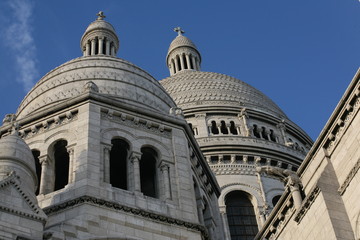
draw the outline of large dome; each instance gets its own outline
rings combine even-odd
[[[99,94],[128,104],[146,108],[163,113],[168,114],[171,107],[176,105],[156,79],[140,68],[131,63],[121,59],[113,57],[96,55],[77,58],[62,65],[51,71],[42,78],[26,96],[18,108],[17,115],[18,119],[46,108],[50,108],[54,105],[68,100],[82,94],[84,86],[87,82],[91,81],[97,85],[99,89]]]
[[[282,110],[269,98],[261,92],[248,84],[242,81],[224,74],[188,70],[180,72],[161,81],[161,83],[177,104],[180,107],[185,111],[192,108],[207,107],[232,106],[251,109],[255,109],[258,111],[263,111],[275,115],[279,118],[286,118],[286,116]]]

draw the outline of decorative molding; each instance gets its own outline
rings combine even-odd
[[[12,214],[18,215],[24,217],[35,220],[40,221],[45,224],[46,220],[47,220],[45,216],[41,216],[41,209],[37,206],[37,202],[36,204],[32,202],[27,194],[23,191],[21,187],[21,183],[19,181],[19,177],[15,174],[17,173],[13,171],[9,173],[8,177],[1,181],[0,182],[0,188],[3,188],[9,185],[13,185],[33,212],[35,213],[33,214],[25,212],[24,212],[18,209],[14,209],[9,207],[4,206],[0,204],[0,210],[8,212]]]
[[[78,119],[78,110],[76,109],[58,115],[51,118],[49,118],[45,120],[41,123],[36,123],[23,129],[18,132],[20,132],[20,136],[24,139],[28,139],[38,134],[43,133],[50,130],[61,126]]]
[[[296,212],[296,214],[294,218],[295,221],[299,224],[304,216],[305,216],[307,212],[310,208],[313,203],[321,191],[321,190],[316,184],[311,191],[305,199],[304,199],[300,209]]]
[[[354,95],[354,96],[349,102],[345,108],[344,106],[344,110],[339,117],[337,121],[334,125],[324,145],[328,153],[331,153],[349,126],[356,115],[360,108],[360,99],[358,96]]]
[[[345,180],[341,186],[339,187],[338,191],[340,195],[343,195],[347,188],[350,183],[355,176],[360,167],[360,157],[358,160],[347,176]]]
[[[254,190],[260,194],[261,194],[261,190],[249,184],[237,183],[231,183],[229,184],[224,185],[221,187],[221,191],[223,191],[225,188],[233,186],[240,186],[238,185],[248,187]]]
[[[129,126],[130,127],[140,129],[149,132],[164,136],[170,138],[171,136],[171,128],[166,127],[162,124],[160,124],[141,118],[132,115],[119,112],[112,111],[108,109],[102,109],[101,112],[101,118],[106,119],[110,121],[120,123],[123,125]]]
[[[160,222],[164,222],[169,224],[187,228],[193,230],[201,232],[201,234],[204,240],[211,240],[205,227],[201,225],[162,215],[150,212],[140,209],[130,207],[122,205],[118,203],[105,200],[90,196],[83,196],[65,202],[47,207],[43,209],[45,213],[49,216],[56,213],[79,205],[86,204],[92,204],[103,207],[136,215],[153,220],[159,221]]]

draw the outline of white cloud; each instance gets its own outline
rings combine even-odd
[[[36,65],[37,62],[36,57],[36,49],[33,38],[32,33],[32,29],[31,20],[33,9],[33,3],[29,0],[9,0],[8,5],[12,13],[11,21],[10,25],[6,29],[5,34],[6,42],[16,61],[16,67],[18,70],[17,82],[18,81],[23,84],[25,91],[29,91],[34,84],[34,80],[38,77],[38,71]]]

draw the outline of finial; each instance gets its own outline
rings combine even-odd
[[[103,13],[103,11],[98,11],[100,12],[96,15],[98,16],[97,20],[102,20],[106,17]]]
[[[178,33],[178,36],[182,36],[183,32],[184,33],[186,32],[179,27],[175,27],[177,28],[174,28],[174,31]]]

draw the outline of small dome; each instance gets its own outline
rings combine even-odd
[[[195,50],[197,50],[197,48],[193,42],[188,38],[182,35],[178,35],[171,43],[168,50],[168,54],[175,49],[181,47],[190,47],[194,49]]]
[[[35,161],[32,153],[30,149],[20,136],[19,137],[17,131],[12,134],[4,137],[0,139],[0,174],[2,178],[4,175],[8,174],[12,171],[15,171],[20,178],[24,184],[29,185],[30,189],[35,189],[35,184],[37,184],[36,178]]]
[[[97,20],[93,22],[92,22],[87,28],[84,34],[86,34],[86,33],[96,29],[101,29],[110,31],[115,32],[115,30],[113,26],[108,22],[104,20]]]

